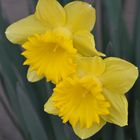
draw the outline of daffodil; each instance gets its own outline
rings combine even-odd
[[[124,94],[129,91],[134,84],[138,76],[138,69],[132,64],[124,60],[118,58],[112,57],[107,58],[103,59],[97,56],[94,57],[79,57],[77,61],[77,69],[75,74],[66,78],[58,84],[56,86],[53,91],[52,95],[46,103],[44,107],[45,111],[51,114],[58,115],[63,121],[63,123],[69,122],[72,126],[74,131],[80,138],[85,139],[93,135],[99,131],[107,122],[117,124],[115,125],[123,126],[127,125],[128,113],[128,105],[127,100]]]
[[[34,14],[23,19],[15,23],[8,27],[6,31],[6,35],[9,40],[14,43],[20,44],[26,50],[22,54],[27,58],[24,64],[29,65],[29,69],[27,74],[27,78],[31,81],[35,81],[40,80],[43,76],[55,83],[57,83],[66,76],[70,75],[75,72],[75,57],[78,52],[82,55],[87,56],[104,55],[95,49],[94,36],[90,33],[94,26],[96,19],[95,13],[95,9],[89,4],[85,2],[76,1],[69,3],[63,7],[59,4],[57,0],[39,0]]]

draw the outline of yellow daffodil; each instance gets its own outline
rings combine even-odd
[[[75,132],[80,138],[85,139],[93,135],[101,129],[107,122],[117,124],[115,125],[123,126],[127,125],[128,113],[128,105],[127,100],[124,94],[133,86],[138,76],[138,69],[132,64],[124,60],[118,58],[112,57],[104,59],[97,56],[93,57],[79,57],[77,61],[77,69],[76,74],[66,78],[58,84],[56,86],[53,91],[54,92],[50,98],[45,105],[44,108],[45,111],[51,114],[58,115],[63,121],[63,123],[69,122],[72,126]]]
[[[25,50],[22,54],[27,58],[24,64],[29,65],[29,69],[27,74],[27,78],[31,81],[35,81],[40,80],[43,76],[55,83],[59,82],[63,78],[71,74],[75,71],[75,64],[74,60],[77,53],[79,53],[82,55],[87,56],[104,55],[95,49],[94,36],[89,32],[93,29],[95,22],[95,10],[92,6],[85,2],[75,1],[70,3],[63,7],[55,0],[39,0],[34,14],[15,23],[8,27],[6,31],[6,35],[9,40],[14,43],[21,44]]]

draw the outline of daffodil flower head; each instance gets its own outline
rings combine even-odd
[[[55,83],[59,82],[60,80],[74,72],[75,70],[74,56],[78,53],[85,56],[96,56],[94,55],[102,56],[103,54],[99,52],[95,49],[95,44],[93,35],[90,33],[94,26],[96,19],[95,13],[95,9],[89,4],[85,2],[77,1],[72,2],[63,7],[59,4],[57,0],[39,0],[34,14],[15,23],[9,26],[6,31],[6,35],[9,40],[14,43],[21,44],[25,50],[23,54],[26,58],[25,64],[29,65],[29,69],[27,74],[29,81],[35,81],[39,80],[43,77],[45,77],[49,80]]]
[[[55,103],[55,107],[59,109],[59,116],[62,117],[63,121],[63,123],[65,123],[69,121],[74,128],[79,121],[79,123],[81,128],[88,128],[92,127],[94,123],[100,124],[100,116],[107,115],[109,114],[109,109],[110,105],[108,101],[107,101],[102,93],[102,86],[99,80],[93,77],[91,77],[85,76],[87,77],[80,78],[76,77],[72,78],[68,78],[62,82],[63,83],[57,85],[57,86],[54,90],[53,96],[52,97],[52,101],[56,102]],[[92,111],[91,109],[92,106]]]
[[[38,35],[33,36],[28,39],[28,41],[23,44],[23,48],[26,50],[21,54],[23,55],[27,58],[25,62],[23,63],[26,65],[30,65],[30,70],[36,70],[37,74],[38,75],[47,77],[47,80],[51,80],[52,82],[57,83],[64,77],[66,77],[71,74],[75,72],[76,63],[75,65],[73,61],[74,59],[77,51],[74,47],[73,49],[73,42],[71,38],[71,34],[67,30],[60,28],[59,28],[52,31],[49,31],[44,34]]]
[[[112,57],[110,58],[103,59],[97,56],[93,57],[81,57],[77,59],[77,70],[75,74],[64,79],[58,84],[56,86],[53,91],[54,91],[52,95],[45,105],[44,107],[45,111],[51,114],[58,115],[63,121],[63,123],[69,122],[72,126],[75,132],[80,138],[85,139],[93,135],[101,129],[107,122],[116,124],[120,126],[124,126],[127,125],[128,111],[128,104],[126,98],[124,94],[132,87],[138,76],[138,71],[136,67],[130,63],[121,59]]]

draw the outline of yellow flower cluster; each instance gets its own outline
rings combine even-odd
[[[63,7],[55,0],[39,0],[34,14],[15,23],[9,26],[6,31],[6,36],[11,42],[19,44],[24,48],[23,54],[26,58],[25,65],[29,65],[27,76],[28,80],[32,82],[36,82],[44,77],[49,81],[53,82],[56,86],[53,91],[52,95],[46,103],[44,107],[45,111],[51,114],[58,115],[63,121],[63,123],[69,122],[73,128],[74,132],[81,138],[84,139],[93,135],[103,127],[107,122],[117,124],[115,125],[123,126],[127,125],[128,113],[128,104],[124,94],[133,86],[138,76],[138,69],[132,64],[119,58],[111,57],[103,59],[104,54],[96,50],[95,46],[94,37],[90,32],[91,32],[95,24],[96,18],[96,13],[94,8],[86,2],[76,1],[70,3]]]

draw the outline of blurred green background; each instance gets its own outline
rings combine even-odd
[[[29,83],[26,78],[27,67],[22,65],[24,58],[20,55],[21,51],[22,51],[20,47],[12,44],[6,39],[4,33],[7,26],[12,23],[30,14],[34,11],[37,0],[0,0],[0,140],[80,140],[75,135],[69,125],[63,125],[58,117],[53,116],[49,115],[43,111],[43,107],[45,102],[51,94],[53,86],[51,83],[45,83],[45,80],[35,83]],[[95,6],[97,11],[97,18],[96,27],[93,32],[95,36],[96,42],[96,47],[103,52],[107,54],[107,56],[114,56],[122,58],[131,62],[139,67],[140,67],[140,0],[83,0],[89,2]],[[129,103],[129,125],[125,127],[121,128],[112,124],[107,124],[102,130],[88,140],[140,140],[140,80],[138,80],[133,88],[127,95]],[[61,4],[63,5],[71,1],[69,0],[60,0]]]

